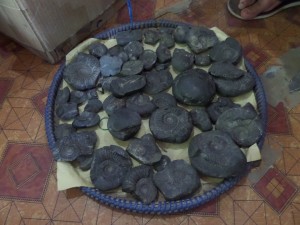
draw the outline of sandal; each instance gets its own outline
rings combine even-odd
[[[285,9],[297,6],[300,6],[300,1],[298,0],[280,0],[281,2],[278,6],[271,10],[266,12],[264,12],[255,17],[255,18],[249,20],[262,19],[272,16]],[[244,20],[248,20],[243,18],[240,16],[241,11],[238,7],[239,1],[241,0],[228,0],[227,3],[227,7],[230,13],[234,16],[238,18]]]

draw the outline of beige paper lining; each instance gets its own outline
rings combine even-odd
[[[75,187],[85,186],[88,187],[94,187],[89,176],[89,171],[83,171],[67,162],[57,162],[57,183],[59,191]],[[173,160],[178,159],[182,159],[189,162],[188,153],[188,143],[193,136],[202,132],[197,128],[195,126],[193,132],[189,140],[181,144],[173,144],[162,142],[157,142],[163,154],[168,155]],[[126,149],[129,141],[121,141],[112,137],[108,130],[96,129],[98,140],[96,148],[100,148],[109,145],[118,145]],[[109,48],[117,44],[115,39],[105,40],[100,40],[92,38],[80,44],[66,56],[66,65],[80,52],[86,52],[89,45],[96,42],[102,42]],[[261,158],[260,152],[258,147],[256,144],[247,149],[242,149],[246,156],[248,162],[260,160]],[[257,106],[254,93],[250,92],[232,99],[234,102],[243,105],[249,102],[255,107]],[[201,178],[202,184],[208,184],[203,186],[201,192],[211,188],[215,185],[222,181],[222,179],[210,178]],[[146,133],[151,133],[148,124],[148,119],[143,119],[140,131],[136,136],[139,137]],[[213,30],[221,41],[226,39],[228,36],[223,32],[214,26]],[[190,51],[186,45],[181,45],[177,44],[172,50],[172,54],[175,48],[181,48]],[[143,49],[148,49],[155,50],[159,45],[153,46],[145,44]],[[98,95],[99,99],[103,102],[105,98],[110,94],[108,93]],[[99,113],[101,119],[107,117],[106,113],[103,111]],[[103,119],[100,126],[105,128],[107,119]],[[174,78],[177,74],[174,71],[171,65],[170,70]],[[245,70],[244,62],[242,61],[238,67]],[[121,193],[118,189],[117,191],[119,195],[127,195]],[[139,164],[133,159],[134,166]],[[207,71],[209,67],[200,67]],[[81,106],[80,110],[81,112],[85,106]],[[188,111],[190,107],[184,106]],[[63,86],[68,85],[64,81]]]

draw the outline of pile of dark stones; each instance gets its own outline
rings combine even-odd
[[[242,58],[242,48],[236,40],[230,37],[223,41],[219,40],[214,31],[204,27],[179,26],[175,29],[164,28],[122,31],[116,34],[116,45],[109,48],[100,41],[89,46],[88,51],[79,53],[64,69],[63,76],[66,85],[58,91],[55,104],[55,114],[57,121],[55,128],[55,137],[57,141],[57,148],[54,152],[55,160],[72,162],[85,171],[90,170],[91,180],[95,187],[104,192],[120,188],[144,203],[148,204],[156,200],[159,192],[168,200],[177,200],[191,196],[201,189],[200,177],[205,176],[223,178],[241,175],[246,169],[247,165],[246,157],[240,148],[246,148],[256,143],[264,132],[257,110],[249,103],[242,106],[233,102],[231,98],[253,91],[255,81],[249,73],[238,68]],[[128,142],[127,148],[111,145],[95,149],[101,138],[96,135],[101,119],[98,113],[104,110],[108,116],[107,127],[113,138]],[[160,142],[180,144],[189,140],[188,152],[190,163],[181,159],[171,160],[159,147]],[[149,121],[150,132],[139,138],[136,136],[140,129],[143,120]],[[200,129],[202,133],[192,136],[194,127]],[[103,102],[98,99],[104,93],[110,94]],[[155,50],[143,49],[147,45],[153,46]],[[138,162],[138,166],[133,167],[133,159]],[[172,76],[170,68],[177,74]],[[202,67],[208,68],[207,73]],[[84,106],[84,111],[78,108]]]

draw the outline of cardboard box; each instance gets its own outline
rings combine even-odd
[[[84,1],[80,0],[0,0],[0,32],[12,38],[25,47],[45,59],[50,63],[56,63],[62,58],[75,46],[90,35],[94,31],[100,27],[105,21],[111,17],[125,4],[125,0],[88,0]]]

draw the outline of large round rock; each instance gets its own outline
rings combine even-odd
[[[177,100],[181,103],[188,105],[192,105],[205,106],[211,102],[216,92],[215,84],[211,76],[205,71],[201,69],[192,69],[184,72],[178,75],[174,80],[172,88],[173,94]]]
[[[153,178],[155,184],[167,200],[178,200],[182,198],[191,196],[192,194],[200,188],[201,184],[196,170],[186,162],[183,160],[174,160],[168,164],[163,170],[159,171],[155,174]]]
[[[122,108],[117,110],[109,117],[107,125],[108,129],[112,135],[113,136],[121,140],[127,140],[132,137],[139,131],[141,124],[141,119],[140,115],[136,112],[127,108]]]
[[[149,126],[152,133],[154,137],[158,140],[167,142],[172,143],[181,143],[185,141],[190,137],[193,127],[192,120],[190,114],[184,109],[180,107],[170,107],[168,108],[160,108],[154,111],[151,115],[149,122]]]
[[[246,158],[240,149],[234,142],[228,134],[224,132],[220,131],[208,131],[210,132],[201,133],[193,137],[190,143],[188,150],[190,161],[193,167],[194,167],[203,175],[213,177],[224,178],[232,176],[236,176],[244,172],[247,164]]]

